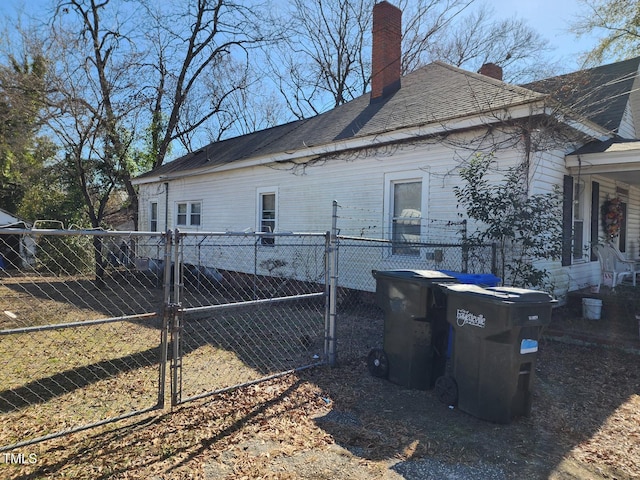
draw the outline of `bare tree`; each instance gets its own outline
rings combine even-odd
[[[231,108],[230,97],[248,87],[246,70],[251,62],[251,50],[266,44],[274,34],[268,28],[271,23],[266,16],[270,10],[263,4],[236,3],[230,0],[200,0],[188,2],[157,2],[141,0],[145,10],[146,41],[150,46],[151,55],[147,57],[150,76],[144,88],[152,126],[151,132],[154,158],[153,167],[163,164],[171,144],[177,140],[188,149],[192,149],[193,136],[204,126],[211,128],[211,121],[215,119],[221,130],[214,138],[219,138],[231,127],[229,120],[215,118]]]
[[[204,86],[209,95],[214,96],[220,91],[229,92],[216,116],[210,124],[204,127],[210,141],[217,141],[231,134],[241,135],[272,127],[280,124],[286,116],[281,100],[274,91],[261,76],[261,72],[252,64],[234,62],[230,62],[219,75],[205,79]]]
[[[48,55],[52,62],[52,68],[48,98],[51,115],[49,126],[56,134],[68,159],[75,168],[76,180],[82,191],[87,215],[92,227],[99,227],[104,217],[105,206],[112,190],[124,188],[132,201],[136,201],[136,193],[130,181],[134,171],[130,162],[130,149],[136,128],[135,115],[142,105],[137,96],[137,71],[134,67],[138,62],[139,57],[133,32],[120,18],[120,10],[108,10],[109,0],[99,3],[94,1],[70,0],[59,2],[48,32]]]
[[[291,0],[289,33],[277,50],[269,52],[270,71],[288,108],[296,118],[305,118],[345,103],[365,93],[369,89],[371,72],[371,36],[373,0],[314,0],[310,2],[301,0]],[[419,60],[432,35],[444,28],[475,0],[420,0],[413,2],[402,0],[397,6],[405,12],[403,72],[410,71]]]
[[[442,40],[448,38],[453,34],[453,30],[468,9],[477,0],[425,0],[418,2],[412,2],[408,0],[401,0],[397,5],[403,12],[402,70],[403,74],[409,73],[431,61],[441,59],[431,54],[433,45]]]
[[[640,43],[640,5],[637,1],[619,0],[579,0],[585,7],[585,13],[577,18],[571,29],[579,36],[599,31],[605,34],[593,51],[585,55],[585,63],[592,65],[601,63],[606,54],[612,54],[614,59],[621,60],[638,55],[638,47]]]
[[[504,80],[511,83],[517,83],[546,77],[552,74],[553,67],[543,59],[543,53],[551,50],[548,41],[544,39],[521,19],[514,18],[496,21],[494,10],[484,5],[448,27],[435,33],[431,42],[425,46],[421,53],[422,62],[437,60],[475,72],[485,63],[494,63],[501,66],[505,74]],[[421,62],[414,62],[414,66],[419,66]]]
[[[52,62],[51,85],[47,95],[51,114],[50,128],[55,132],[75,171],[77,183],[82,188],[88,217],[92,226],[97,227],[103,220],[108,197],[115,191],[126,190],[137,223],[137,193],[131,182],[135,175],[162,164],[175,144],[190,151],[200,142],[208,141],[201,132],[208,130],[215,141],[234,129],[245,106],[239,104],[247,95],[235,95],[250,85],[248,74],[252,50],[268,40],[262,4],[238,4],[230,0],[197,0],[158,3],[146,0],[57,0],[54,16],[43,32]]]
[[[268,51],[266,55],[269,71],[290,112],[297,118],[305,118],[342,104],[364,93],[369,85],[370,60],[367,54],[369,32],[371,28],[371,11],[375,0],[349,0],[345,2],[334,0],[291,0],[288,11],[281,18],[289,18],[284,27],[288,33],[277,47]]]
[[[365,93],[370,85],[371,26],[374,0],[314,0],[310,2],[299,0],[290,0],[290,33],[277,48],[268,52],[270,73],[290,112],[297,118],[305,118],[345,103]],[[490,8],[483,6],[473,11],[469,8],[476,0],[423,0],[415,1],[401,0],[395,4],[403,11],[402,72],[407,74],[433,61],[438,60],[472,70],[478,70],[484,63],[491,62],[501,65],[507,73],[504,79],[510,81],[529,81],[552,73],[550,66],[541,59],[540,53],[550,50],[547,41],[529,27],[524,20],[513,19],[496,21]]]

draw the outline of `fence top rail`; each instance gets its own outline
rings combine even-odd
[[[178,230],[177,233],[182,236],[208,236],[231,237],[300,237],[326,237],[330,232],[272,232],[274,233],[266,232],[246,232],[240,231],[236,232],[232,231],[223,232],[205,231],[184,231]]]
[[[165,236],[168,232],[148,231],[128,231],[114,230],[92,229],[59,229],[25,228],[0,227],[0,235],[14,235],[18,234],[27,235],[55,235],[62,236],[79,235],[102,236],[121,236],[125,237],[136,236]],[[209,236],[232,237],[322,237],[327,237],[328,232],[240,232],[229,231],[225,232],[203,231],[185,231],[177,230],[176,233],[182,236]]]
[[[97,229],[45,229],[33,228],[29,229],[19,228],[0,228],[0,235],[14,235],[18,234],[23,235],[36,235],[59,236],[88,235],[86,236],[120,236],[124,237],[139,236],[165,236],[167,232],[155,232],[107,230]]]
[[[379,239],[363,237],[342,235],[337,235],[337,239],[342,240],[376,243],[384,244],[390,246],[395,245],[433,247],[459,247],[463,246],[474,247],[491,247],[493,244],[486,244],[470,242],[469,241],[457,243],[447,243],[425,242],[399,242],[386,239]]]

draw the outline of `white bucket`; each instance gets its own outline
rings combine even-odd
[[[583,314],[583,318],[590,320],[598,320],[601,318],[602,300],[598,299],[588,298],[582,298]]]

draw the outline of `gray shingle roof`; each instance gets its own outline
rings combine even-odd
[[[572,155],[582,155],[594,153],[615,152],[627,152],[640,150],[640,140],[631,140],[616,137],[603,141],[594,141],[586,144],[569,154]]]
[[[384,100],[370,103],[369,93],[320,115],[210,144],[199,150],[167,163],[152,171],[137,177],[160,176],[262,156],[288,152],[310,147],[330,144],[336,141],[368,136],[396,130],[485,113],[505,107],[523,104],[541,99],[546,96],[518,86],[508,84],[483,75],[470,72],[439,62],[434,62],[403,77],[401,89]]]
[[[539,100],[548,95],[599,125],[614,132],[618,131],[629,97],[637,80],[640,57],[534,82],[521,86],[511,85],[486,76],[470,72],[439,62],[432,63],[403,77],[401,89],[382,101],[370,103],[368,94],[317,116],[217,142],[179,158],[139,177],[166,175],[211,166],[220,165],[261,156],[265,156],[328,144],[338,141],[367,136],[484,113]]]
[[[273,155],[321,145],[327,145],[337,141],[367,136],[479,114],[536,101],[549,96],[601,126],[614,132],[618,131],[631,92],[640,85],[638,78],[639,57],[632,59],[534,82],[520,86],[511,85],[486,76],[470,72],[439,62],[432,63],[403,77],[401,89],[382,101],[370,103],[368,94],[317,116],[217,142],[165,164],[139,177],[158,176],[235,162],[256,157]]]
[[[638,81],[638,70],[640,63],[640,56],[631,59],[542,80],[523,85],[527,89],[549,94],[563,105],[580,114],[597,124],[609,130],[617,133],[622,121],[623,115],[631,93],[635,91],[634,83]]]

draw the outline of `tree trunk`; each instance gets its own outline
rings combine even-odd
[[[103,289],[105,285],[104,276],[105,270],[104,266],[104,262],[102,254],[102,249],[103,241],[101,237],[95,236],[93,240],[94,249],[95,269],[95,286],[99,289]]]

